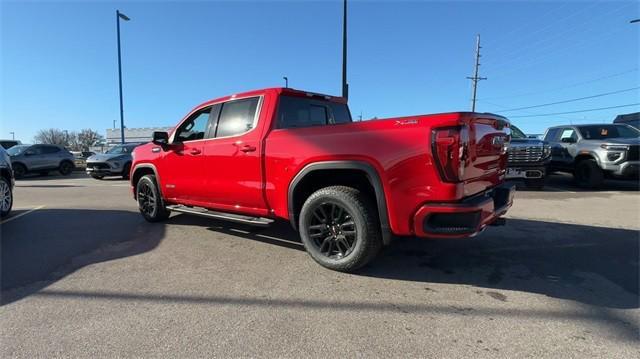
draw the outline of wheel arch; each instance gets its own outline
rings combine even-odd
[[[290,222],[294,229],[298,229],[297,221],[300,210],[305,199],[314,191],[320,188],[332,185],[345,185],[353,187],[355,182],[347,183],[340,183],[341,179],[348,179],[359,181],[356,187],[361,187],[365,184],[360,182],[366,178],[366,183],[370,186],[370,190],[375,197],[375,201],[378,212],[383,241],[385,245],[390,243],[391,239],[391,232],[389,222],[388,211],[384,189],[380,176],[375,168],[367,162],[355,160],[342,160],[340,161],[329,161],[317,162],[306,165],[303,169],[298,172],[291,182],[288,189],[288,213]],[[369,190],[366,188],[358,188],[360,189]]]
[[[586,160],[592,159],[595,160],[598,166],[601,167],[601,164],[599,156],[595,153],[590,151],[588,152],[580,152],[574,159],[574,166],[577,166],[581,161]]]
[[[12,177],[11,169],[10,169],[7,167],[3,167],[1,168],[0,169],[0,176],[6,180],[9,184],[10,187],[13,188]]]
[[[145,163],[143,164],[137,164],[132,171],[130,178],[130,183],[134,188],[139,180],[144,176],[149,174],[153,174],[155,176],[158,183],[158,188],[162,196],[162,189],[160,186],[160,178],[156,168],[153,164]],[[134,200],[137,195],[134,189]]]

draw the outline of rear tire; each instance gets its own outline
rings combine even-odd
[[[70,175],[72,173],[74,166],[71,162],[65,161],[61,163],[58,170],[61,175],[66,176]]]
[[[27,173],[27,169],[23,164],[17,163],[18,164],[13,164],[12,166],[15,178],[22,178]]]
[[[604,178],[604,174],[602,170],[594,159],[586,159],[580,161],[576,166],[574,172],[574,177],[578,185],[582,187],[589,188],[596,188],[602,185]]]
[[[375,258],[383,244],[376,206],[362,193],[358,189],[342,186],[332,186],[318,190],[307,198],[301,210],[299,218],[299,230],[302,241],[308,253],[316,262],[325,267],[336,271],[351,272],[361,268]]]
[[[13,198],[11,184],[6,178],[0,176],[0,217],[3,218],[10,214],[13,202]]]
[[[136,197],[140,212],[145,219],[150,222],[157,222],[165,220],[169,217],[170,211],[167,210],[158,188],[156,180],[154,175],[145,175],[136,183]]]

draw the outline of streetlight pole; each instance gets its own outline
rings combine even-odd
[[[631,20],[630,23],[636,23],[640,22],[640,19],[633,19],[635,20]]]
[[[348,100],[348,94],[347,71],[347,0],[343,0],[343,32],[342,65],[342,97]]]
[[[284,76],[283,78],[285,81],[285,88],[286,88],[290,87],[288,85],[288,77]]]
[[[12,140],[15,140],[15,132],[9,132],[12,136]]]
[[[125,143],[124,128],[123,100],[122,85],[121,55],[120,32],[120,19],[127,21],[131,19],[116,9],[117,35],[117,45],[118,65],[119,87],[119,95],[120,111],[121,133],[121,143]]]

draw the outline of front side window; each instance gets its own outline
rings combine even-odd
[[[244,99],[231,101],[223,104],[220,113],[215,135],[215,137],[224,137],[238,135],[247,132],[253,128],[255,120],[259,99],[258,97]]]
[[[519,139],[523,139],[527,138],[526,136],[520,129],[513,125],[511,125],[511,134],[512,138]]]
[[[575,130],[571,128],[566,128],[562,130],[562,133],[560,139],[562,141],[566,139],[572,139],[573,141],[577,141],[578,138]]]
[[[211,109],[211,106],[195,113],[188,119],[177,129],[176,134],[175,141],[180,142],[184,142],[204,139],[207,132]]]

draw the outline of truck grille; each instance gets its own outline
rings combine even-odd
[[[636,145],[632,145],[634,146],[630,146],[630,147],[627,154],[627,160],[630,161],[636,161],[640,160],[640,146]]]
[[[541,160],[543,153],[543,146],[528,146],[526,147],[510,147],[508,151],[508,162],[537,162]]]

